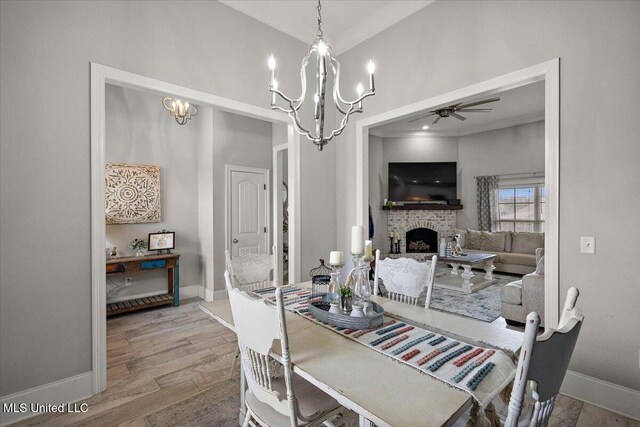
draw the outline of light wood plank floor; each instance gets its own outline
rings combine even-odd
[[[146,426],[145,416],[184,400],[227,380],[229,370],[236,346],[236,336],[203,313],[199,308],[200,298],[182,300],[180,308],[166,307],[111,318],[107,321],[108,359],[108,387],[106,391],[83,401],[89,404],[89,411],[85,413],[57,414],[46,414],[31,418],[15,425],[25,426],[32,425],[62,426],[81,425],[118,426]],[[552,416],[550,426],[576,426],[580,427],[613,426],[640,427],[638,422],[560,394]]]

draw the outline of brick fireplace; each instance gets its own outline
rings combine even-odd
[[[403,253],[437,253],[437,243],[442,236],[448,239],[454,238],[453,237],[456,226],[456,212],[453,210],[390,210],[388,213],[388,233],[399,233],[402,238],[400,252]],[[407,251],[407,233],[414,243]],[[429,245],[428,252],[419,249],[424,249],[425,244]],[[433,241],[432,237],[435,237],[436,246],[433,246]],[[431,230],[431,232],[423,230]]]

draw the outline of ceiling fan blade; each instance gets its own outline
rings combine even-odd
[[[463,109],[459,109],[456,111],[461,112],[490,112],[493,110],[491,109],[481,109],[469,108],[465,108]]]
[[[466,119],[466,118],[456,113],[451,113],[451,117],[452,116],[456,118],[461,121],[467,120]]]
[[[435,120],[433,121],[432,126],[436,124],[441,118],[441,116],[437,116]]]
[[[490,99],[473,102],[466,104],[459,105],[457,109],[458,110],[469,107],[488,103],[496,102],[500,100],[500,98],[492,98]]]
[[[437,114],[434,112],[430,112],[432,113],[422,116],[421,116],[417,118],[409,120],[408,123],[410,123],[421,120],[425,118]]]

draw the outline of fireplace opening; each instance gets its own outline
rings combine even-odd
[[[427,228],[415,228],[406,232],[406,253],[437,253],[438,251],[437,244],[438,246],[438,238],[437,240],[438,233],[434,230]]]

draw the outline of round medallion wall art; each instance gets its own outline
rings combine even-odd
[[[105,168],[105,210],[106,224],[123,224],[160,222],[161,216],[160,177],[160,166],[118,163],[106,163]]]

